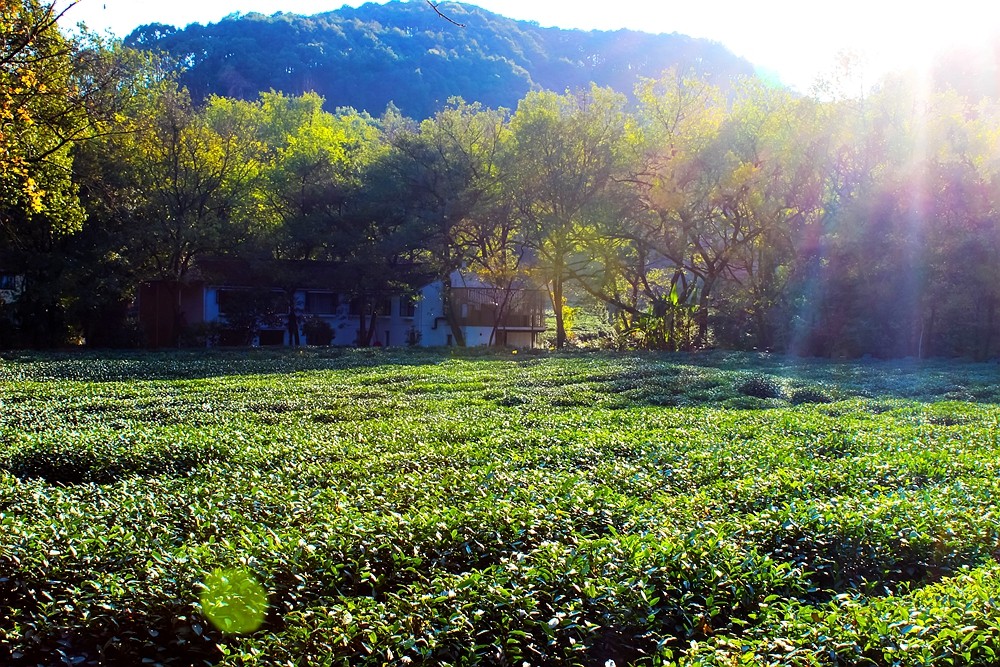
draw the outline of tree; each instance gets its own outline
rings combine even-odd
[[[616,306],[630,312],[644,339],[674,350],[705,346],[720,334],[728,345],[755,345],[770,349],[775,343],[773,317],[783,297],[798,229],[820,207],[820,178],[812,163],[818,155],[809,120],[811,105],[750,78],[737,83],[727,98],[718,87],[694,77],[685,77],[674,71],[639,87],[640,117],[646,136],[645,159],[632,180],[646,214],[632,213],[607,236],[625,242],[621,249],[632,259],[618,262],[616,270],[632,292]]]
[[[721,138],[729,109],[721,89],[701,79],[670,70],[659,79],[645,81],[636,89],[640,104],[639,118],[645,134],[645,157],[633,178],[637,193],[649,215],[634,217],[633,223],[618,231],[633,247],[635,263],[624,267],[628,282],[633,286],[632,307],[647,309],[633,326],[656,332],[652,340],[669,349],[685,349],[705,342],[704,320],[714,287],[728,267],[728,257],[720,252],[722,244],[718,236],[726,231],[714,215],[721,200],[720,179],[726,170],[728,156]]]
[[[625,97],[610,90],[593,86],[590,90],[572,94],[559,95],[549,92],[531,92],[521,101],[511,123],[514,140],[513,151],[516,173],[517,213],[523,221],[525,241],[534,254],[540,276],[547,286],[556,321],[556,346],[562,349],[567,339],[564,316],[566,282],[572,277],[571,261],[579,249],[580,233],[588,216],[626,162],[630,126],[625,111]]]
[[[726,141],[744,166],[746,178],[742,183],[742,210],[748,230],[745,239],[733,246],[724,294],[728,302],[721,316],[732,325],[726,345],[769,350],[788,346],[788,332],[783,322],[787,317],[789,284],[794,280],[800,240],[814,229],[822,209],[822,162],[825,158],[826,141],[820,124],[823,118],[814,100],[794,97],[789,92],[768,87],[755,80],[747,80],[738,88],[726,132]]]
[[[793,326],[792,349],[810,354],[853,356],[867,353],[882,356],[904,355],[918,335],[914,331],[914,283],[921,281],[915,261],[923,244],[923,225],[910,225],[918,220],[906,213],[913,210],[908,196],[921,170],[913,159],[920,145],[913,131],[920,127],[912,113],[921,105],[895,83],[887,82],[867,98],[834,101],[826,105],[827,159],[818,161],[823,171],[823,208],[813,239],[801,245],[809,251],[799,253],[801,268],[794,289],[800,315]]]
[[[916,297],[912,322],[913,339],[907,352],[921,356],[932,354],[964,354],[983,361],[994,355],[1000,327],[1000,230],[996,217],[1000,203],[1000,171],[995,157],[1000,149],[1000,108],[995,101],[969,99],[951,89],[930,96],[921,127],[922,150],[914,151],[915,161],[905,173],[908,220],[923,228],[921,250],[913,259]]]
[[[196,257],[231,249],[248,234],[250,222],[243,213],[259,171],[260,144],[255,140],[252,110],[247,105],[220,98],[212,98],[204,109],[196,109],[185,90],[168,83],[151,101],[151,107],[145,109],[137,131],[122,138],[125,158],[135,180],[134,186],[146,196],[136,202],[136,239],[147,257],[149,276],[180,282],[184,280]]]
[[[502,201],[503,187],[500,170],[507,139],[506,114],[503,110],[487,110],[454,98],[447,108],[416,126],[398,125],[389,137],[392,148],[391,161],[395,175],[402,187],[407,217],[423,240],[420,246],[427,264],[443,285],[444,315],[457,345],[465,346],[464,334],[460,324],[460,314],[454,306],[452,276],[458,270],[469,265],[477,256],[481,259],[479,267],[499,269],[499,265],[479,253],[496,251],[495,238],[487,238],[495,232],[504,233],[497,226],[505,212]]]
[[[104,200],[96,208],[105,225],[118,227],[127,239],[127,252],[135,280],[161,280],[179,287],[198,258],[231,252],[248,237],[252,221],[252,189],[260,170],[260,143],[256,141],[253,111],[250,105],[214,97],[202,110],[194,107],[187,92],[168,80],[156,80],[136,97],[127,117],[122,118],[123,130],[102,139],[97,150],[102,173],[87,181],[93,195]],[[181,312],[179,301],[175,316],[180,324]]]
[[[323,111],[323,99],[313,93],[294,98],[275,93],[261,95],[260,108],[260,138],[267,154],[260,190],[261,212],[267,221],[262,233],[267,236],[274,258],[301,260],[315,258],[320,254],[361,187],[361,175],[382,148],[378,129],[371,118],[350,110],[343,110],[336,115]]]
[[[336,115],[323,111],[323,100],[316,93],[293,98],[275,92],[262,95],[256,108],[259,112],[259,137],[264,149],[264,164],[257,196],[259,203],[257,213],[262,221],[253,243],[274,260],[292,260],[275,266],[282,267],[274,282],[284,290],[287,310],[287,324],[293,344],[299,344],[299,331],[294,292],[302,283],[303,261],[329,258],[343,252],[330,246],[343,244],[343,233],[350,224],[350,216],[355,215],[365,170],[383,148],[377,127],[370,117],[345,109]]]
[[[61,10],[53,3],[43,3],[38,0],[13,0],[0,5],[0,153],[0,226],[15,243],[29,225],[43,225],[58,233],[78,228],[83,217],[70,176],[70,146],[91,127],[91,119],[73,81],[75,45],[59,32],[57,21],[72,2]]]
[[[103,255],[86,239],[79,237],[86,218],[79,196],[78,157],[106,135],[118,131],[119,112],[127,105],[138,79],[139,63],[149,60],[86,33],[70,39],[58,32],[57,21],[73,3],[16,2],[0,3],[0,269],[24,276],[25,291],[15,304],[4,310],[20,331],[22,344],[43,345],[65,344],[73,318],[79,325],[79,303],[100,301],[93,291],[79,289],[82,275],[99,273],[94,266]],[[83,280],[83,284],[108,287],[110,282]]]

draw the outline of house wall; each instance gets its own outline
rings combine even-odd
[[[442,283],[434,283],[421,289],[418,295],[412,317],[404,316],[401,310],[401,297],[392,296],[390,314],[377,316],[372,344],[383,346],[404,346],[416,335],[416,344],[426,347],[453,345],[452,331],[443,315]],[[345,346],[356,345],[360,327],[359,315],[351,315],[349,300],[340,294],[334,312],[311,312],[307,292],[320,293],[324,290],[301,290],[294,293],[300,328],[307,318],[317,318],[329,323],[334,333],[332,345]],[[210,285],[205,287],[200,306],[204,322],[223,322],[224,318],[219,309],[219,292],[228,288]],[[489,345],[492,326],[463,326],[467,346]],[[509,331],[506,340],[509,346],[528,347],[534,344],[533,333]],[[291,344],[290,333],[278,326],[269,328],[263,338],[272,339],[279,335],[284,345]],[[303,333],[302,344],[311,344]],[[258,337],[253,344],[260,344],[262,337]]]
[[[443,286],[439,281],[420,289],[420,299],[417,305],[417,317],[415,323],[421,335],[420,340],[420,346],[444,346],[450,344],[451,331],[443,312]]]
[[[535,347],[537,340],[537,334],[529,331],[508,331],[506,334],[506,345],[510,347],[528,348]]]
[[[140,285],[138,296],[138,311],[146,346],[155,348],[177,346],[178,338],[186,327],[204,322],[205,306],[205,290],[202,284],[182,285],[169,281],[154,281]]]
[[[418,319],[419,307],[413,317],[403,315],[401,309],[401,297],[395,296],[390,299],[390,314],[379,314],[376,318],[373,335],[371,341],[372,345],[389,346],[406,346]],[[351,315],[349,303],[345,303],[346,299],[342,298],[336,312],[331,314],[305,313],[303,317],[316,317],[325,321],[331,325],[334,331],[333,345],[356,345],[361,326],[361,318],[357,315]],[[305,311],[305,292],[296,296],[301,299],[301,308]],[[366,326],[371,324],[370,316],[366,316]]]
[[[4,274],[0,273],[0,304],[4,304],[8,305],[14,303],[24,291],[25,279],[24,275],[14,274]]]
[[[138,296],[138,311],[146,346],[154,348],[175,346],[181,333],[185,326],[200,322],[203,309],[203,287],[199,285],[186,285],[182,286],[170,281],[154,281],[140,285]]]
[[[451,328],[443,315],[443,284],[438,281],[420,290],[421,299],[417,307],[417,325],[421,333],[421,346],[445,346],[453,344]],[[462,326],[467,346],[482,346],[489,345],[493,327],[489,326]],[[536,343],[537,335],[530,331],[506,331],[506,345],[513,347],[533,347]],[[463,277],[457,273],[452,276],[452,284],[457,287],[479,287],[483,284]]]
[[[190,325],[202,323],[205,321],[205,291],[198,286],[193,288],[185,288],[181,290],[181,300],[180,305],[183,324]]]
[[[350,314],[350,305],[345,296],[339,294],[338,303],[333,312],[308,312],[307,292],[326,293],[322,290],[299,290],[294,295],[300,328],[307,318],[321,319],[331,326],[334,336],[331,344],[345,346],[356,345],[360,326],[360,316]],[[417,303],[413,318],[402,315],[400,297],[394,295],[391,299],[390,315],[377,315],[372,344],[397,346],[406,345],[414,328],[418,325],[422,303]],[[204,322],[224,322],[224,317],[219,308],[219,292],[230,288],[219,286],[206,286],[203,306]],[[282,332],[283,345],[291,345],[291,337],[283,323],[279,326],[265,327],[263,332]],[[301,340],[302,344],[311,344],[303,333]],[[258,335],[253,344],[260,344],[262,338]]]

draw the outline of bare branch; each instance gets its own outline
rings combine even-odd
[[[465,24],[459,23],[453,19],[446,15],[441,12],[438,8],[439,5],[436,5],[429,0],[426,0],[428,5],[442,18],[451,23],[461,28],[466,28]]]

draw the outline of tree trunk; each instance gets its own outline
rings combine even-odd
[[[365,308],[366,302],[362,302],[361,312],[359,316],[359,330],[357,343],[359,347],[367,347],[371,346],[373,337],[377,323],[378,312],[373,308],[370,317],[370,321],[366,323],[366,316],[364,312]]]
[[[565,330],[563,310],[564,303],[563,288],[563,281],[561,276],[556,276],[552,284],[552,288],[550,295],[554,310],[556,325],[556,349],[562,349],[565,345],[567,336]]]
[[[377,324],[377,319],[378,315],[377,310],[373,307],[367,332],[367,336],[364,344],[365,348],[371,346]]]
[[[288,307],[287,314],[287,324],[290,340],[290,345],[294,347],[300,346],[301,342],[297,314],[295,310],[295,306],[294,289],[286,292],[287,303]]]
[[[754,313],[754,319],[756,323],[757,333],[757,349],[763,351],[770,351],[773,346],[773,339],[770,327],[763,309],[759,303]]]
[[[696,339],[693,344],[697,347],[705,347],[707,343],[707,338],[709,326],[709,306],[712,289],[714,285],[714,278],[705,280],[703,289],[699,297],[699,307],[697,315],[697,320],[698,330]]]
[[[925,317],[921,318],[916,354],[918,359],[925,359],[928,355],[928,351],[932,344],[934,328],[936,316],[936,305],[932,304],[929,314]]]
[[[512,303],[513,291],[513,282],[511,281],[504,287],[495,289],[502,293],[502,298],[496,299],[497,307],[494,313],[493,324],[489,341],[489,346],[494,346],[498,344],[498,334],[500,327],[507,324],[507,320],[508,312]],[[506,345],[506,338],[503,344]]]
[[[171,281],[171,287],[174,291],[173,297],[174,309],[173,321],[174,323],[171,333],[171,347],[175,347],[179,348],[181,345],[181,337],[182,329],[186,328],[186,323],[182,305],[182,294],[181,290],[180,279],[178,278]]]
[[[368,298],[365,296],[359,297],[360,302],[358,308],[359,326],[356,343],[358,347],[367,347],[370,343],[374,321],[370,329],[366,320],[366,307],[368,304]]]

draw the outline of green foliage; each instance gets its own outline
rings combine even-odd
[[[814,387],[806,387],[793,390],[788,398],[792,404],[815,403],[828,403],[834,401],[829,393],[822,388]]]
[[[785,395],[785,390],[780,381],[771,376],[754,373],[738,379],[736,386],[737,391],[742,394],[748,396],[765,399],[772,398],[783,398]]]
[[[995,369],[987,365],[832,364],[733,354],[540,356],[478,351],[444,355],[412,350],[310,350],[150,355],[9,355],[0,362],[0,600],[0,656],[11,666],[49,663],[270,665],[275,664],[644,664],[990,664],[999,648],[995,557],[1000,539],[994,499],[1000,491],[996,404],[941,400],[960,386],[971,395],[994,384]],[[787,386],[790,394],[819,387],[838,401],[811,405],[745,396],[735,389],[750,373]],[[756,411],[722,407],[733,401],[758,401]]]
[[[310,317],[303,322],[302,329],[306,337],[307,344],[320,346],[329,345],[334,340],[335,332],[332,326],[326,321],[318,317]]]
[[[265,289],[248,289],[226,291],[225,322],[223,332],[230,334],[226,344],[248,346],[261,329],[267,327],[281,327],[284,323],[284,316],[287,310],[281,295]]]
[[[575,325],[577,309],[566,304],[566,300],[564,298],[561,306],[562,320],[562,324],[567,338],[572,338],[574,335],[574,325]]]
[[[409,293],[439,278],[453,342],[466,342],[449,280],[460,267],[492,289],[493,341],[502,341],[513,289],[532,282],[550,293],[557,349],[567,344],[566,310],[596,305],[602,330],[578,339],[590,347],[699,351],[717,347],[835,357],[994,357],[1000,334],[1000,239],[997,193],[1000,107],[950,89],[888,79],[862,104],[797,96],[750,76],[721,76],[707,46],[676,36],[560,32],[511,22],[469,6],[448,8],[469,26],[461,30],[418,3],[373,4],[312,17],[247,15],[182,30],[146,25],[128,40],[141,49],[165,47],[171,54],[153,57],[90,37],[66,39],[55,28],[55,5],[34,0],[4,4],[0,37],[0,281],[19,280],[24,292],[2,312],[3,346],[134,345],[138,327],[126,325],[138,284],[149,279],[185,284],[208,258],[282,261],[266,278],[287,296],[286,312],[294,316],[293,290],[308,282],[301,261],[324,261],[344,276],[351,301],[372,303],[384,293]],[[386,112],[379,119],[343,106],[342,91],[363,91],[354,106]],[[407,97],[419,87],[414,106],[396,100],[420,121],[405,118],[385,95]],[[359,322],[357,344],[372,343],[377,321]],[[663,44],[691,47],[694,58],[678,57],[658,51]],[[176,343],[179,333],[160,326],[157,337]],[[220,84],[229,98],[208,94]]]
[[[56,236],[78,228],[84,218],[71,177],[71,150],[74,140],[90,136],[94,119],[87,113],[86,100],[74,78],[76,45],[61,34],[56,21],[67,8],[42,0],[16,0],[0,5],[0,128],[0,227],[5,243],[19,242],[21,237]]]

